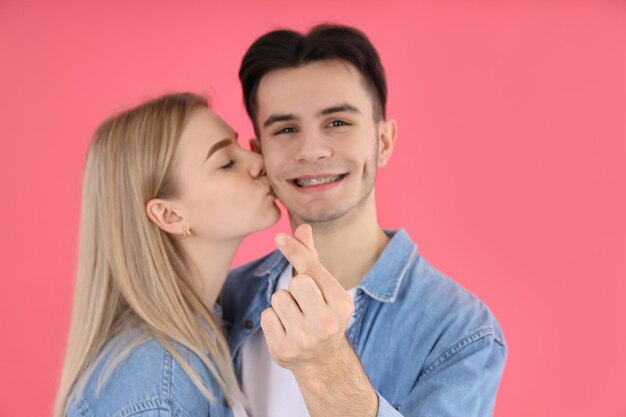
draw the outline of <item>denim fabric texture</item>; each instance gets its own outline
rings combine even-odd
[[[492,415],[497,391],[506,360],[507,350],[503,334],[494,316],[483,302],[429,265],[420,255],[406,231],[386,232],[391,239],[374,266],[356,289],[354,315],[346,334],[379,396],[378,416],[445,416],[483,417]],[[261,259],[233,270],[226,281],[221,300],[224,321],[229,333],[228,337],[239,378],[241,378],[242,347],[247,337],[260,329],[260,313],[270,306],[271,297],[275,290],[277,279],[287,265],[286,259],[277,251]]]
[[[109,340],[104,353],[90,377],[81,396],[72,396],[69,404],[68,417],[205,417],[232,417],[232,410],[228,406],[219,388],[201,360],[187,349],[179,345],[175,345],[176,349],[199,374],[206,385],[216,396],[216,401],[212,404],[204,397],[170,353],[156,340],[151,338],[132,350],[114,370],[101,388],[97,390],[103,372],[107,367],[107,360],[130,342],[131,334]]]

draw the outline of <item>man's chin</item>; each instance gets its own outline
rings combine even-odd
[[[321,208],[317,210],[309,210],[295,213],[289,210],[289,212],[293,218],[297,220],[300,224],[304,223],[313,224],[317,224],[330,223],[338,220],[345,216],[348,210],[342,210],[338,209],[330,210],[327,208],[323,209]]]

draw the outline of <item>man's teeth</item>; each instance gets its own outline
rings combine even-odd
[[[318,185],[322,184],[336,181],[342,178],[344,175],[335,175],[337,176],[322,177],[318,178],[304,179],[296,179],[295,182],[298,186],[302,187],[306,187]]]

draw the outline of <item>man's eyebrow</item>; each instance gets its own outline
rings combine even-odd
[[[347,103],[340,103],[342,104],[335,105],[324,109],[318,112],[317,117],[319,117],[335,113],[343,112],[356,113],[360,114],[362,112],[358,108]]]
[[[214,153],[220,149],[229,145],[233,144],[233,140],[229,138],[225,138],[215,143],[215,144],[211,146],[205,159],[205,161]],[[235,133],[235,141],[236,141],[238,137],[238,133]]]
[[[343,112],[347,112],[360,114],[361,112],[358,108],[354,106],[347,103],[342,103],[323,109],[317,113],[317,117],[319,117],[335,113]],[[275,123],[296,120],[297,116],[293,114],[289,113],[290,114],[274,114],[268,117],[264,123],[263,122],[263,127],[267,127]]]
[[[274,114],[269,116],[266,120],[263,125],[263,127],[267,127],[275,123],[279,122],[295,120],[297,117],[293,114]]]

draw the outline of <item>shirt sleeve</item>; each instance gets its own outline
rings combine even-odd
[[[379,403],[377,417],[411,417],[426,416],[449,417],[483,417],[493,415],[496,394],[505,365],[507,349],[503,342],[496,339],[492,334],[478,337],[474,333],[448,349],[433,361],[420,376],[415,385],[401,405],[394,407],[378,393]]]

